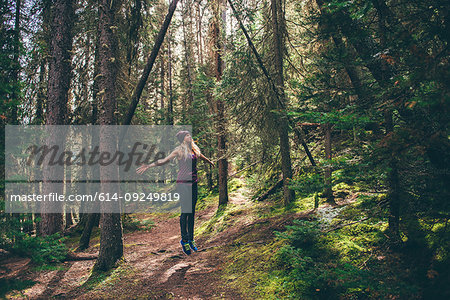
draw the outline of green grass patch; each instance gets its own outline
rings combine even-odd
[[[45,264],[41,265],[33,266],[31,269],[31,271],[35,272],[48,271],[53,271],[58,270],[58,271],[67,269],[69,267],[62,264]]]

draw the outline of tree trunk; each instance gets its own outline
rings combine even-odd
[[[36,114],[34,117],[33,124],[38,125],[42,125],[44,122],[44,111],[45,95],[45,91],[44,93],[45,88],[44,84],[45,84],[46,63],[46,59],[42,58],[42,61],[40,62],[39,79],[39,83],[37,95],[36,100]]]
[[[165,104],[164,105],[165,89],[165,63],[164,58],[165,57],[161,56],[160,65],[160,81],[161,79],[160,86],[160,108],[163,112],[164,108]]]
[[[169,6],[169,10],[166,16],[161,28],[155,41],[155,44],[148,58],[147,63],[143,71],[143,73],[132,95],[131,102],[124,120],[123,125],[130,125],[135,111],[140,99],[142,92],[144,88],[149,75],[152,69],[158,53],[160,48],[162,44],[166,33],[168,29],[169,25],[177,4],[179,0],[172,0]]]
[[[38,158],[36,156],[36,158],[33,170],[34,174],[35,183],[33,185],[33,190],[34,194],[39,195],[43,193],[41,193],[41,189],[40,182],[35,179],[39,178],[42,178],[42,171],[41,167],[37,163]],[[36,231],[36,235],[39,236],[41,235],[40,230],[40,221],[37,220],[42,218],[40,213],[41,209],[41,203],[38,201],[36,204],[36,212],[34,215],[34,219]],[[40,139],[36,137],[36,145],[42,144],[41,143]]]
[[[225,114],[225,109],[222,100],[217,100],[216,106],[217,104],[218,118],[217,116],[218,122],[217,126],[218,134],[218,153],[219,157],[218,165],[219,179],[218,183],[219,187],[219,206],[226,205],[228,202],[228,161],[226,157],[227,145],[226,123]]]
[[[71,172],[71,166],[66,164],[65,169],[65,194],[67,199],[70,194],[72,194],[72,190],[71,183],[72,185]],[[71,205],[70,201],[65,204],[65,219],[66,221],[65,228],[68,228],[73,225],[72,212]]]
[[[324,191],[324,195],[326,198],[328,203],[332,204],[336,204],[334,198],[332,188],[332,170],[331,166],[327,166],[325,167],[324,176],[324,182],[325,186]],[[332,147],[331,136],[332,128],[331,124],[325,124],[325,155],[327,160],[331,160],[332,156]]]
[[[302,145],[308,158],[310,161],[312,166],[316,166],[316,164],[311,152],[310,152],[309,148],[306,143],[306,137],[304,132],[302,128],[296,127],[295,124],[293,129],[296,136]]]
[[[210,165],[208,165],[206,174],[207,180],[207,186],[209,191],[211,191],[213,188],[213,177],[212,166]],[[209,153],[209,157],[212,157],[213,153],[211,150]]]
[[[266,78],[272,90],[279,105],[283,108],[285,107],[285,103],[281,100],[280,95],[281,94],[274,81],[267,70],[262,61],[261,57],[258,52],[251,39],[240,18],[238,13],[235,8],[231,0],[228,0],[228,4],[229,3],[234,15],[238,22],[240,27],[243,32],[250,47],[257,61],[259,66]],[[311,154],[304,138],[304,134],[301,128],[297,128],[294,123],[289,117],[288,115],[285,115],[289,123],[294,129],[294,131],[301,142],[309,158],[312,165],[315,166],[316,164]]]
[[[99,117],[100,131],[100,152],[116,153],[117,149],[117,134],[109,125],[113,125],[117,124],[116,113],[117,108],[116,97],[116,82],[118,70],[117,63],[118,58],[117,53],[118,41],[115,26],[116,22],[115,17],[116,13],[120,7],[120,1],[108,0],[101,0],[99,7],[99,55],[100,63],[99,68],[100,74],[98,99],[100,104]],[[101,204],[101,230],[99,256],[94,268],[95,270],[106,271],[113,267],[123,256],[123,246],[122,227],[120,211],[120,202],[112,201],[103,201]],[[119,184],[118,186],[119,173],[118,164],[113,163],[105,166],[100,166],[100,170],[101,192],[105,194],[109,193],[110,195],[119,194]]]
[[[47,112],[46,125],[62,125],[66,123],[68,92],[70,83],[71,63],[72,38],[73,16],[74,12],[71,0],[55,0],[53,8],[53,14],[52,27],[53,37],[51,41],[50,50],[49,73],[47,97]],[[62,202],[50,202],[46,201],[41,203],[41,212],[40,233],[43,235],[50,235],[63,230]],[[62,194],[64,185],[48,182],[48,179],[63,178],[64,174],[63,168],[43,168],[43,183],[42,190],[43,194],[57,193]],[[63,145],[65,137],[63,132],[51,129],[51,132],[46,141],[46,145]],[[57,213],[45,213],[50,211],[60,211]]]
[[[388,191],[387,195],[389,206],[389,215],[388,219],[389,223],[388,226],[390,232],[394,238],[399,238],[399,227],[400,205],[400,190],[398,170],[396,158],[397,154],[393,153],[389,159],[389,163],[388,161],[390,171],[388,173],[387,179]],[[387,136],[393,134],[393,124],[392,111],[388,110],[384,112],[386,133]]]
[[[100,218],[100,214],[98,213],[90,213],[88,217],[82,234],[80,238],[79,245],[77,251],[82,251],[88,248],[92,231],[94,227],[99,222]]]
[[[12,73],[12,79],[14,83],[18,88],[19,85],[19,75],[20,67],[19,56],[20,58],[19,52],[20,52],[19,48],[20,44],[20,20],[21,2],[20,0],[16,0],[15,20],[14,31],[14,43],[13,45],[14,49],[13,64],[14,62]],[[10,120],[10,124],[18,124],[18,113],[19,95],[15,93],[16,89],[14,87],[11,97],[13,101],[15,101],[11,108]]]
[[[201,65],[203,65],[203,59],[202,32],[202,14],[200,8],[200,1],[197,1],[197,36],[196,34],[197,40],[197,46],[198,54],[197,52],[198,58],[198,60]]]
[[[366,67],[367,67],[372,75],[380,85],[381,87],[385,88],[389,86],[389,81],[392,76],[391,72],[386,68],[380,58],[375,58],[374,56],[377,51],[375,41],[363,31],[363,27],[350,17],[349,12],[344,9],[332,15],[333,24],[336,24],[344,36],[347,37],[351,44],[355,49],[358,54],[365,62]],[[327,1],[321,0],[316,0],[319,7],[323,7]],[[361,37],[357,39],[352,38],[356,34]]]
[[[188,32],[187,29],[188,25],[185,22],[186,19],[190,19],[188,17],[189,7],[188,9],[189,3],[185,6],[183,6],[182,29],[183,35],[183,39],[184,55],[187,73],[187,103],[185,98],[183,102],[182,123],[186,121],[186,116],[190,116],[190,112],[193,101],[193,91],[191,63],[192,52],[190,40],[191,40],[191,32]]]
[[[284,105],[286,101],[284,89],[283,62],[284,28],[284,15],[282,7],[282,0],[271,0],[272,23],[273,37],[272,47],[273,47],[275,57],[274,61],[275,77],[275,82],[278,88],[280,95],[280,100]],[[292,177],[292,170],[290,154],[290,149],[288,131],[289,125],[286,118],[275,115],[273,117],[278,126],[278,127],[282,165],[283,181],[284,203],[286,206],[290,203],[295,200],[295,192],[288,187],[289,181]],[[285,109],[279,105],[278,101],[274,101],[273,106],[279,109]]]
[[[71,227],[74,223],[73,222],[73,218],[72,209],[69,205],[67,208],[66,206],[65,217],[65,228],[67,228]]]
[[[166,120],[166,124],[169,125],[173,125],[174,120],[173,119],[173,96],[172,75],[172,57],[171,40],[172,36],[169,30],[168,45],[168,67],[169,93],[168,91],[169,96],[167,109]]]
[[[343,62],[344,67],[356,94],[358,96],[359,100],[358,104],[362,107],[368,108],[375,101],[368,90],[362,83],[357,71],[356,67],[352,65],[351,59],[352,55],[346,55]],[[330,33],[331,38],[338,49],[342,49],[346,48],[343,42],[341,34],[340,34],[331,28],[329,28],[329,24],[334,24],[332,17],[330,14],[323,10],[321,5],[323,5],[322,0],[318,0],[317,2],[320,12],[327,21],[320,25],[323,27],[323,30]],[[346,51],[355,52],[347,48]],[[356,53],[353,54],[356,55]]]
[[[215,102],[215,108],[217,115],[216,129],[218,141],[218,154],[219,158],[218,163],[218,175],[219,197],[219,206],[225,206],[228,202],[228,162],[226,157],[227,145],[226,119],[225,116],[225,104],[223,100],[218,97]],[[223,31],[222,16],[223,5],[222,0],[216,0],[214,3],[214,12],[212,28],[212,35],[214,47],[213,49],[214,63],[216,81],[221,81],[224,67],[223,54],[223,48],[222,33]]]

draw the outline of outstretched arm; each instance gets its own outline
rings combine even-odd
[[[215,164],[210,160],[202,154],[200,154],[200,158],[205,161],[212,165],[214,168],[215,166]]]
[[[166,164],[173,159],[178,156],[178,150],[174,150],[171,154],[166,157],[162,159],[160,159],[150,164],[144,164],[142,165],[136,170],[137,174],[143,174],[147,169],[152,167],[159,166]]]

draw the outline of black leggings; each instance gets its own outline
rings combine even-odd
[[[194,226],[195,208],[197,200],[198,194],[198,187],[197,182],[193,182],[195,183],[192,183],[192,212],[190,213],[186,213],[182,212],[180,216],[180,220],[181,236],[183,241],[186,242],[189,240],[193,240],[194,230]],[[181,199],[181,201],[186,200],[190,201],[190,199]],[[183,197],[183,195],[180,196]]]

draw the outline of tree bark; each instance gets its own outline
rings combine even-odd
[[[194,97],[193,95],[193,91],[191,63],[192,51],[190,42],[187,41],[191,39],[191,32],[187,32],[187,26],[184,19],[188,19],[188,12],[189,8],[188,7],[189,3],[185,8],[183,5],[182,29],[183,35],[183,39],[184,55],[186,67],[187,75],[187,103],[185,98],[183,104],[182,121],[186,121],[186,116],[190,116],[189,112],[191,109]]]
[[[39,81],[39,85],[36,100],[36,114],[34,117],[33,124],[38,125],[42,125],[44,122],[44,114],[45,92],[45,88],[44,84],[45,84],[46,62],[46,58],[42,58],[42,61],[40,62]]]
[[[217,115],[216,129],[218,141],[218,154],[219,158],[218,163],[218,175],[219,197],[219,206],[227,205],[228,201],[228,161],[226,157],[227,149],[227,139],[225,111],[225,104],[223,100],[219,98],[215,98],[215,108]],[[216,0],[214,4],[214,12],[212,28],[212,35],[214,47],[213,51],[215,72],[216,81],[220,81],[222,78],[224,67],[223,54],[224,44],[222,40],[223,25],[222,18],[223,5],[222,0]]]
[[[160,64],[160,81],[161,79],[160,86],[160,108],[163,112],[164,108],[165,104],[164,105],[165,89],[165,62],[163,57],[161,57]]]
[[[209,191],[211,191],[213,188],[213,177],[212,166],[210,165],[208,165],[206,173],[207,181],[207,186]],[[211,150],[209,153],[209,157],[212,157],[213,153]]]
[[[202,38],[202,17],[203,15],[200,10],[200,1],[198,1],[197,4],[197,36],[197,44],[198,56],[198,60],[201,65],[203,65],[203,48],[202,43],[203,45]]]
[[[101,0],[99,7],[99,31],[100,37],[99,42],[100,73],[99,88],[100,92],[98,93],[100,108],[99,112],[100,136],[100,152],[116,153],[118,146],[117,134],[109,125],[113,125],[117,124],[116,113],[117,106],[116,99],[117,59],[117,50],[118,44],[116,30],[114,25],[116,24],[115,16],[120,6],[120,1],[108,0]],[[112,201],[103,201],[101,204],[101,230],[99,256],[94,268],[95,270],[106,271],[113,267],[123,256],[123,237],[120,210],[120,202]],[[118,166],[115,162],[110,164],[100,167],[101,192],[105,194],[109,193],[110,195],[119,194],[119,184],[118,186],[119,172]]]
[[[100,215],[100,206],[98,202],[94,202],[92,203],[82,204],[81,211],[85,211],[86,205],[90,205],[90,213],[86,213],[80,214],[80,222],[78,225],[83,228],[82,234],[80,238],[79,245],[77,251],[82,251],[88,248],[92,231],[94,227],[99,225]],[[96,94],[97,92],[94,88],[94,97],[92,117],[91,121],[94,126],[97,122],[97,115]],[[90,168],[91,174],[90,173],[91,178],[95,179],[100,178],[100,171],[98,165],[95,165]],[[94,129],[91,138],[91,145],[96,145],[99,138],[97,135],[97,131]],[[92,180],[90,180],[91,184],[90,186],[96,186],[92,184]],[[92,195],[95,191],[91,190],[90,192]],[[96,67],[97,71],[93,73],[98,72],[98,66]],[[94,86],[99,86],[94,83]],[[85,171],[85,168],[81,169]],[[95,56],[98,58],[98,55]]]
[[[39,83],[37,95],[36,100],[36,114],[33,120],[33,124],[38,125],[42,125],[44,121],[44,115],[45,93],[45,80],[47,60],[44,54],[40,61],[39,74]],[[34,215],[34,219],[36,227],[36,235],[40,236],[40,223],[36,220],[41,218],[40,213],[41,209],[40,207],[40,203],[36,203],[36,212]],[[41,178],[42,171],[40,167],[36,164],[33,170],[34,174],[34,178]],[[48,12],[48,8],[44,7],[42,14],[44,16],[43,29],[48,25],[48,20],[45,16]],[[36,195],[41,194],[41,188],[39,182],[34,182],[34,192]],[[35,144],[41,143],[41,141],[37,139]]]
[[[80,238],[79,245],[79,246],[76,251],[82,251],[88,248],[89,246],[90,239],[93,228],[99,223],[100,218],[100,214],[96,213],[90,213],[88,217],[82,234]]]
[[[324,182],[325,186],[324,191],[324,195],[326,198],[328,203],[332,204],[336,204],[334,198],[332,188],[332,169],[329,165],[325,168],[324,175]],[[325,155],[327,160],[331,160],[332,156],[332,147],[331,136],[332,128],[331,124],[325,124],[325,129],[324,127],[325,135]]]
[[[15,20],[14,31],[14,45],[13,43],[14,51],[14,55],[13,60],[14,64],[12,72],[12,79],[14,83],[18,88],[19,85],[19,76],[20,64],[19,60],[20,54],[19,56],[20,50],[19,51],[20,41],[20,20],[21,2],[20,0],[16,0]],[[13,90],[11,97],[15,103],[11,108],[11,113],[10,120],[11,124],[18,124],[18,111],[19,95],[15,93],[16,89]]]
[[[65,169],[65,194],[67,198],[72,192],[71,166],[66,164]],[[65,220],[66,220],[65,224],[65,228],[68,228],[73,225],[72,212],[72,210],[69,202],[68,201],[65,205]]]
[[[68,92],[70,83],[72,38],[73,17],[74,11],[71,0],[55,0],[53,8],[53,13],[52,28],[53,36],[50,47],[49,73],[47,97],[47,112],[46,125],[62,125],[66,123],[67,111]],[[41,203],[41,212],[40,233],[43,235],[50,235],[63,230],[63,225],[62,202],[58,202],[53,203],[46,201]],[[63,194],[63,185],[49,182],[47,179],[64,178],[64,168],[43,168],[43,178],[44,180],[42,188],[43,194],[58,193]],[[50,133],[46,141],[46,145],[63,145],[65,138],[64,133],[58,129],[52,128]],[[50,211],[60,211],[57,213],[46,213]]]
[[[294,127],[293,130],[295,134],[299,140],[303,147],[308,158],[311,163],[312,166],[316,166],[316,163],[313,157],[311,152],[310,152],[309,148],[306,143],[306,138],[302,128]]]
[[[171,38],[171,34],[169,30],[168,47],[168,70],[169,92],[168,107],[167,105],[166,124],[169,125],[173,125],[174,122],[173,117],[173,95],[172,74],[172,59]]]
[[[389,159],[388,165],[390,170],[387,175],[387,179],[388,191],[387,196],[389,205],[389,209],[388,226],[390,232],[395,239],[399,237],[400,210],[400,190],[398,169],[397,162],[396,153],[392,153],[391,157]],[[393,123],[392,112],[389,110],[384,113],[385,119],[386,136],[393,135]]]
[[[281,0],[271,0],[273,40],[272,45],[275,56],[274,62],[275,72],[275,82],[280,93],[280,102],[284,104],[283,107],[279,105],[278,101],[273,102],[274,108],[283,110],[285,105],[286,99],[284,89],[283,61],[284,29],[284,17]],[[290,154],[290,149],[288,132],[289,126],[287,119],[276,115],[272,116],[278,125],[278,127],[283,177],[284,204],[287,206],[290,203],[295,200],[295,192],[287,186],[292,178],[292,170]]]

